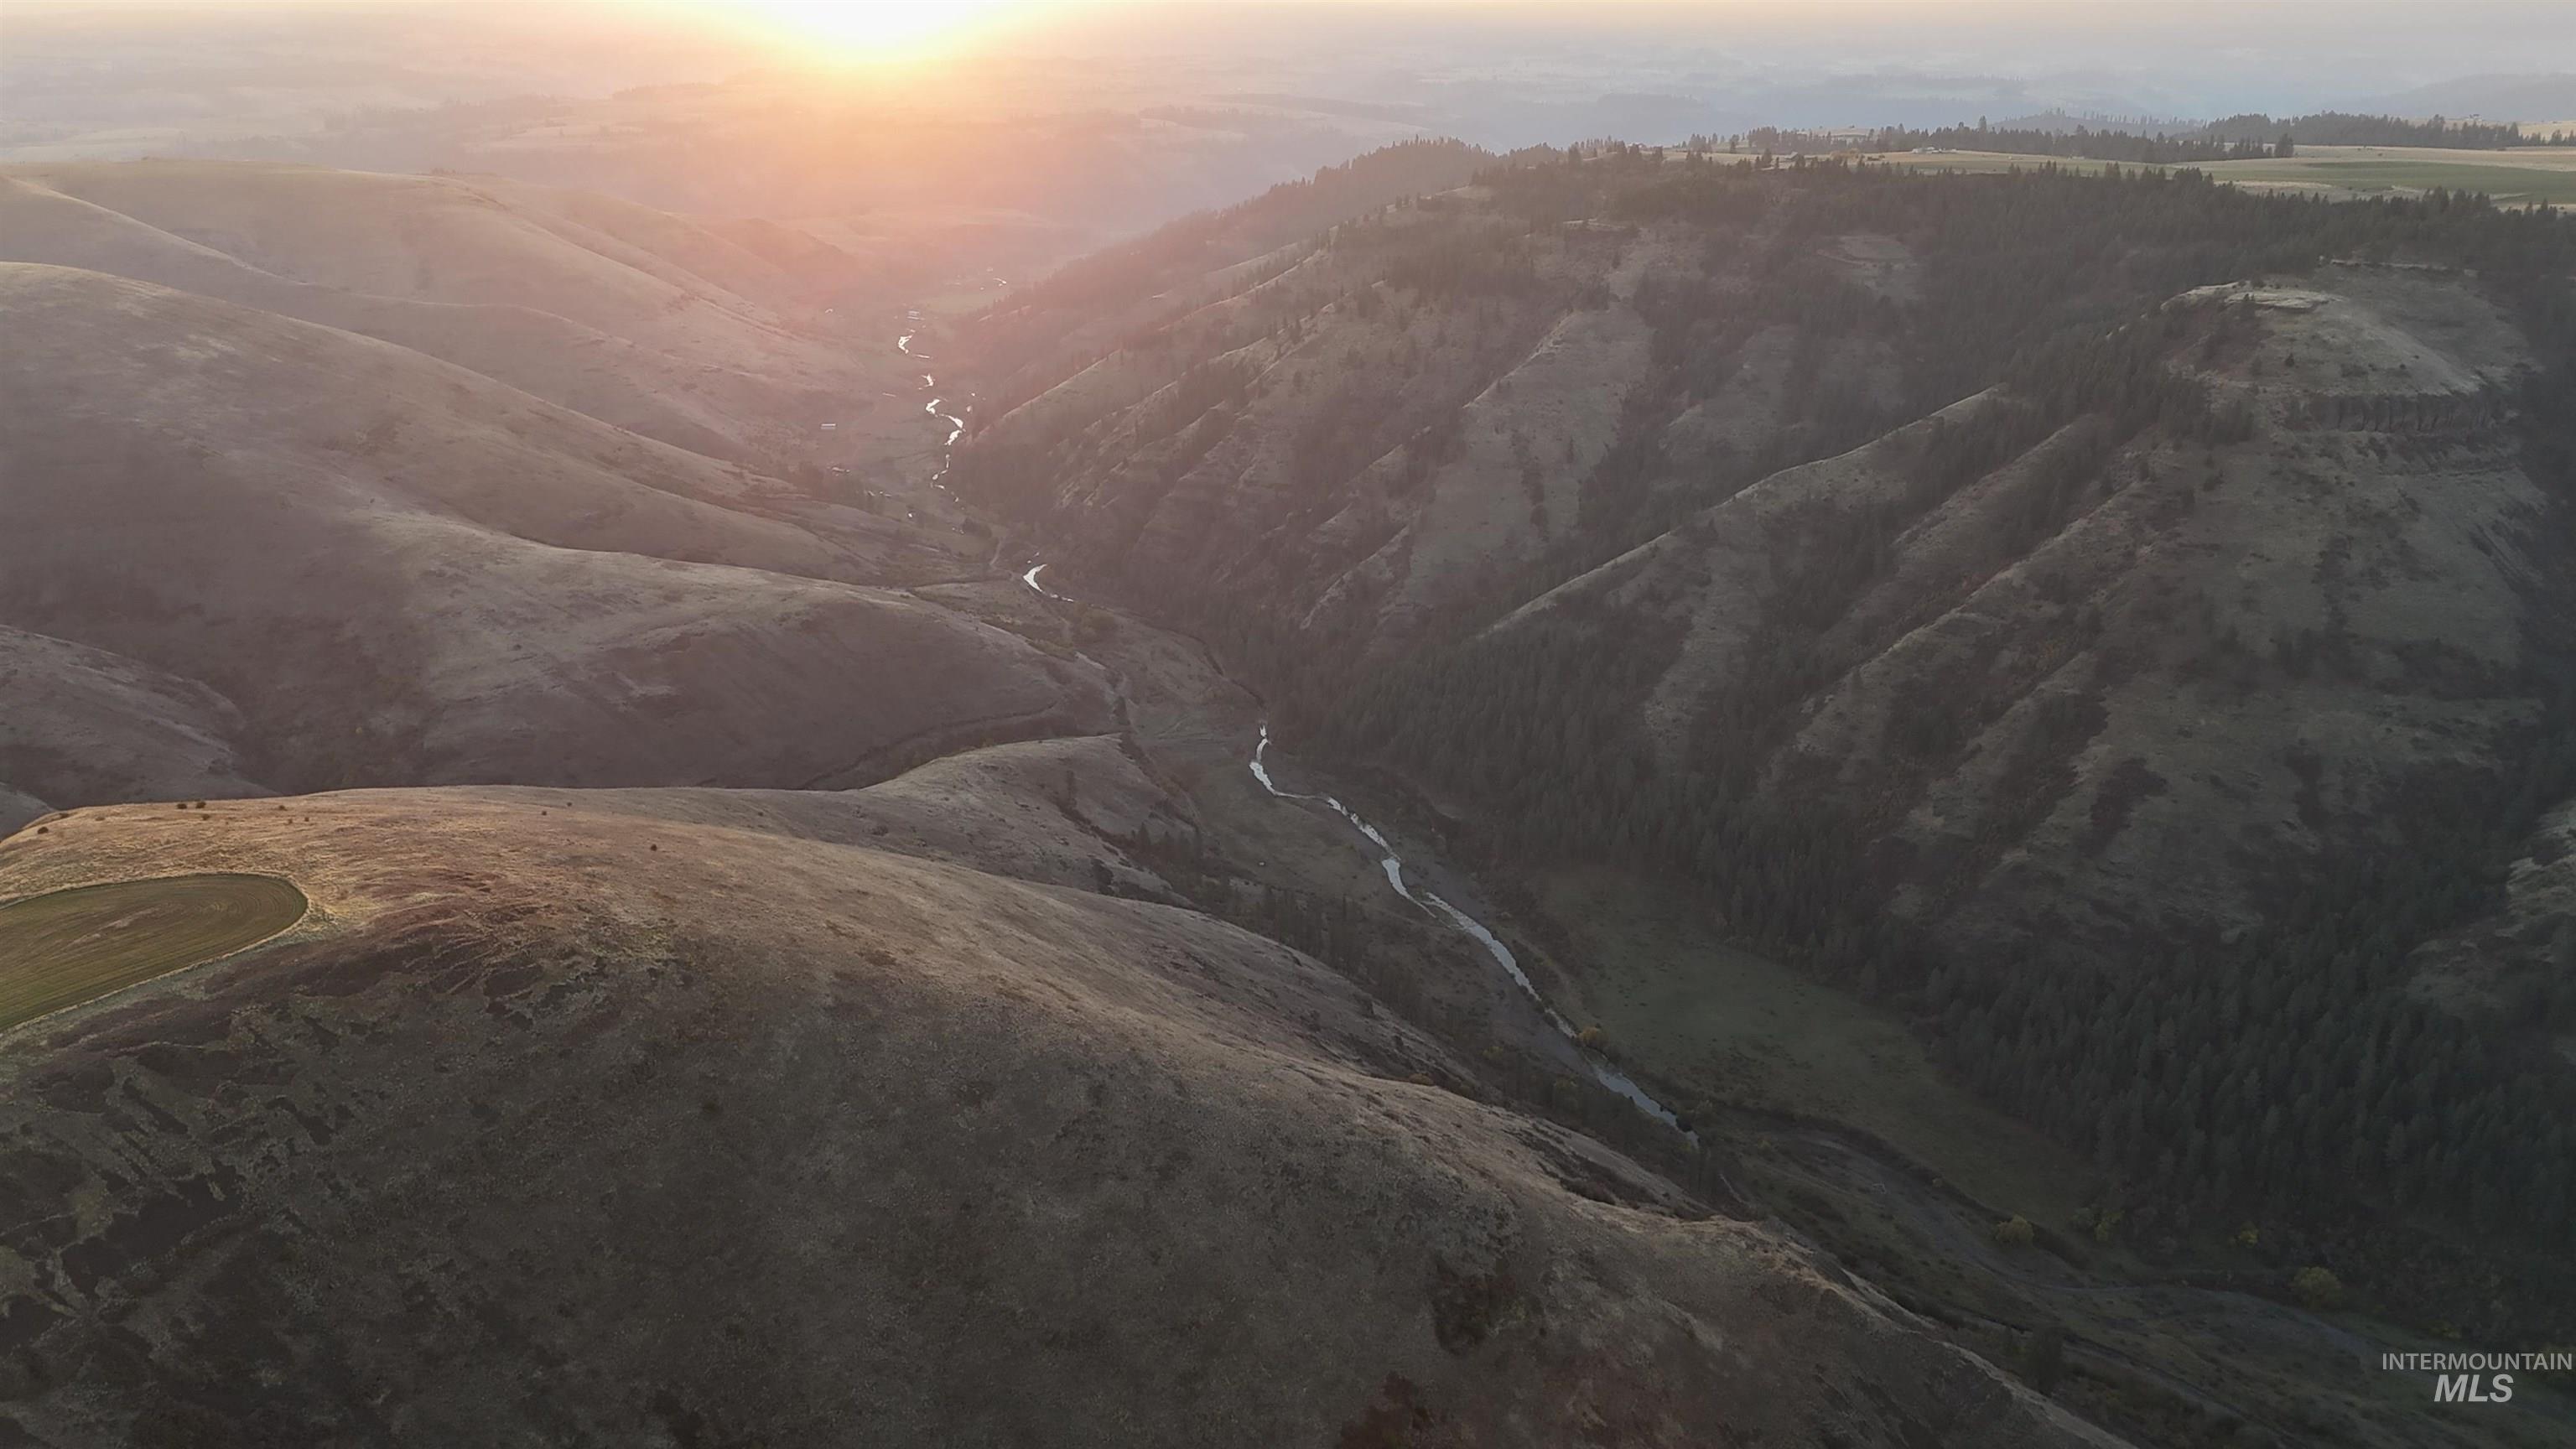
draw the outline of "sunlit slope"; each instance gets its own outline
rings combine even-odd
[[[644,436],[715,455],[750,451],[750,437],[682,387],[698,370],[553,313],[515,306],[427,302],[351,292],[279,277],[124,215],[25,180],[0,176],[0,251],[9,260],[74,266],[118,275],[373,336],[470,369]]]
[[[1473,1073],[1312,960],[1203,916],[818,838],[862,831],[873,794],[786,802],[447,789],[102,812],[0,845],[0,892],[46,891],[154,870],[255,871],[294,881],[317,918],[290,938],[18,1030],[0,1060],[0,1162],[11,1196],[6,1245],[28,1273],[8,1312],[7,1414],[37,1439],[121,1442],[160,1425],[256,1425],[285,1440],[364,1423],[392,1440],[820,1444],[1565,1443],[1612,1424],[1624,1443],[1681,1447],[1740,1433],[1768,1444],[2108,1444],[1760,1225],[1706,1216],[1669,1184],[1592,1141],[1444,1089]],[[975,809],[1052,818],[1075,839],[1114,818],[1021,791],[1009,766],[963,788]]]
[[[829,263],[806,248],[791,267],[687,220],[598,196],[487,180],[394,176],[248,163],[144,162],[12,168],[0,173],[0,258],[71,265],[124,275],[380,337],[453,362],[663,441],[731,455],[793,451],[849,395],[885,385],[858,356],[813,332],[805,295],[828,286]]]
[[[766,346],[793,347],[757,294],[784,286],[783,273],[750,253],[681,221],[639,208],[524,186],[497,193],[463,177],[395,175],[270,164],[186,161],[13,167],[9,174],[122,214],[279,276],[358,292],[444,302],[516,304],[557,312],[608,334],[673,348],[727,349],[736,363],[753,361]]]
[[[177,292],[60,267],[0,266],[8,339],[0,354],[0,453],[17,525],[0,533],[0,622],[113,652],[206,685],[239,707],[242,774],[271,786],[465,780],[798,785],[840,772],[886,768],[887,754],[1097,718],[1098,682],[1006,635],[861,580],[880,576],[874,537],[823,537],[776,516],[764,479],[623,432],[402,348]]]

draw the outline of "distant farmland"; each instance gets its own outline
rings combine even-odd
[[[294,885],[273,876],[201,874],[80,887],[47,893],[0,905],[0,1031],[170,972],[210,961],[283,932],[304,917],[308,901]]]
[[[2301,153],[2288,158],[2209,163],[2201,167],[2215,178],[2266,189],[2320,190],[2337,197],[2394,193],[2415,194],[2437,187],[2485,193],[2500,202],[2540,201],[2556,205],[2576,204],[2576,148],[2516,152],[2410,152],[2394,148],[2320,148],[2313,154]]]
[[[2338,199],[2394,194],[2419,194],[2435,187],[2482,192],[2501,202],[2576,205],[2576,148],[2520,148],[2506,152],[2384,147],[2301,147],[2292,157],[2197,163],[2195,167],[2220,180],[2258,190],[2312,192]],[[1917,168],[1987,174],[2050,164],[2089,174],[2101,171],[2105,163],[2096,160],[1993,152],[1912,152],[1873,156],[1874,161]]]
[[[2106,163],[2094,159],[1996,152],[1942,151],[1921,152],[1873,153],[1867,156],[1869,161],[1926,170],[1943,170],[1971,174],[1997,174],[2016,169],[2031,170],[2053,165],[2062,170],[2091,174],[2100,172]]]

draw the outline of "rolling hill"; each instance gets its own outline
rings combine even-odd
[[[383,339],[459,365],[651,438],[736,459],[787,456],[850,396],[893,385],[890,365],[866,365],[812,327],[819,242],[791,252],[739,243],[719,229],[595,195],[480,178],[381,175],[269,163],[138,162],[0,167],[0,260],[50,263],[112,273]]]
[[[93,272],[14,263],[0,267],[0,306],[9,318],[0,435],[13,526],[0,539],[0,618],[16,629],[108,653],[222,698],[182,716],[225,764],[190,794],[437,781],[800,785],[823,778],[876,778],[939,748],[1106,718],[1099,680],[1010,636],[885,586],[955,563],[887,519],[817,508],[774,480],[642,438],[410,350],[321,326]],[[142,774],[53,796],[34,782],[65,778],[41,768],[12,786],[58,805],[127,798],[188,776]],[[43,719],[18,719],[18,760],[89,749]],[[59,650],[60,690],[98,702],[94,664]],[[77,728],[158,729],[166,688],[136,692],[127,724]]]
[[[222,798],[266,793],[243,775],[232,741],[242,729],[240,710],[210,687],[113,653],[18,629],[0,628],[0,684],[9,688],[10,708],[0,723],[0,781],[27,803],[0,811],[0,826],[11,829],[49,808],[42,802]]]
[[[771,1442],[1460,1444],[1604,1434],[1629,1444],[1902,1442],[1996,1446],[2111,1444],[1760,1225],[1711,1215],[1672,1183],[1587,1139],[1478,1100],[1474,1069],[1305,956],[1193,912],[990,873],[876,831],[932,795],[942,825],[977,813],[1045,820],[1073,858],[1132,865],[1098,832],[1135,812],[1185,809],[1081,741],[965,758],[857,795],[462,789],[85,810],[0,845],[0,895],[23,897],[141,873],[292,881],[312,910],[281,938],[16,1028],[0,1058],[8,1260],[4,1422],[39,1442],[306,1442],[342,1436],[603,1443]],[[1094,771],[1076,802],[1025,790],[1078,760]]]

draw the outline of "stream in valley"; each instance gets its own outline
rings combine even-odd
[[[949,492],[943,480],[950,470],[954,446],[966,428],[964,417],[941,411],[944,400],[934,391],[924,405],[924,412],[948,428],[941,444],[938,467],[930,481],[943,492]],[[907,329],[898,335],[896,345],[900,353],[917,361],[923,359],[911,350],[911,342],[918,333],[920,314],[916,309],[907,314]],[[925,371],[921,374],[923,391],[933,391],[937,386],[935,376]],[[970,401],[958,405],[966,411],[972,411]]]
[[[1696,1134],[1681,1126],[1676,1114],[1598,1054],[1579,1045],[1579,1029],[1550,1004],[1518,961],[1514,952],[1483,923],[1427,887],[1418,892],[1406,883],[1404,863],[1382,832],[1333,795],[1298,793],[1282,789],[1270,774],[1265,758],[1270,739],[1265,721],[1248,764],[1253,777],[1271,796],[1286,801],[1318,801],[1349,822],[1380,855],[1380,865],[1393,891],[1475,941],[1534,1004],[1553,1028],[1566,1038],[1600,1084],[1696,1142]]]
[[[1271,738],[1265,721],[1247,765],[1254,779],[1273,797],[1282,801],[1320,803],[1347,821],[1376,853],[1389,887],[1406,900],[1474,941],[1531,1001],[1601,1085],[1695,1142],[1697,1134],[1682,1126],[1676,1114],[1618,1068],[1579,1042],[1579,1029],[1546,1000],[1510,948],[1488,926],[1427,887],[1417,891],[1406,879],[1404,863],[1383,833],[1335,796],[1282,790],[1271,775],[1265,757]],[[966,425],[960,417],[941,412],[942,399],[934,393],[923,410],[948,425],[933,482],[944,491],[955,445]],[[1074,602],[1040,581],[1048,564],[1034,561],[1019,577],[1026,587],[1051,601]],[[895,343],[904,356],[917,358],[910,345],[917,332],[906,329]],[[922,373],[924,391],[937,388],[934,374]],[[910,314],[908,328],[918,325],[918,312]]]
[[[1406,863],[1383,832],[1333,794],[1291,791],[1279,785],[1267,756],[1271,736],[1264,721],[1245,765],[1266,794],[1282,803],[1320,805],[1345,820],[1376,859],[1389,888],[1407,902],[1472,940],[1533,1004],[1597,1082],[1697,1144],[1697,1133],[1681,1125],[1676,1114],[1613,1064],[1579,1042],[1579,1029],[1547,1000],[1509,947],[1482,921],[1407,874]],[[1952,1240],[1964,1252],[1972,1252],[1980,1235],[1958,1237],[1975,1229],[1935,1192],[1914,1193],[1912,1175],[1887,1170],[1876,1158],[1829,1134],[1812,1134],[1839,1157],[1865,1166],[1875,1199],[1912,1203],[1907,1220],[1926,1241]],[[2209,1311],[2281,1318],[2316,1336],[2329,1352],[2354,1352],[2359,1339],[2312,1316],[2228,1292],[2182,1289],[2185,1301]],[[2199,1388],[2142,1360],[2129,1349],[2113,1343],[2078,1340],[2088,1352],[2152,1377],[2171,1391],[2200,1401]],[[2153,1294],[2154,1285],[2049,1283],[2015,1273],[2014,1278],[2030,1291],[2090,1300],[2104,1295]],[[942,400],[933,394],[924,410],[947,425],[934,482],[949,472],[952,450],[965,429],[963,419],[941,411]],[[1048,563],[1032,561],[1018,577],[1027,589],[1052,602],[1078,602],[1043,582]],[[914,332],[906,330],[897,346],[908,357]],[[923,373],[923,390],[936,389],[934,376]]]

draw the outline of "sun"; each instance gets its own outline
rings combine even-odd
[[[1009,13],[1037,8],[1028,0],[698,0],[694,8],[746,22],[792,48],[811,48],[817,58],[852,63],[912,61],[939,55],[987,33]]]

